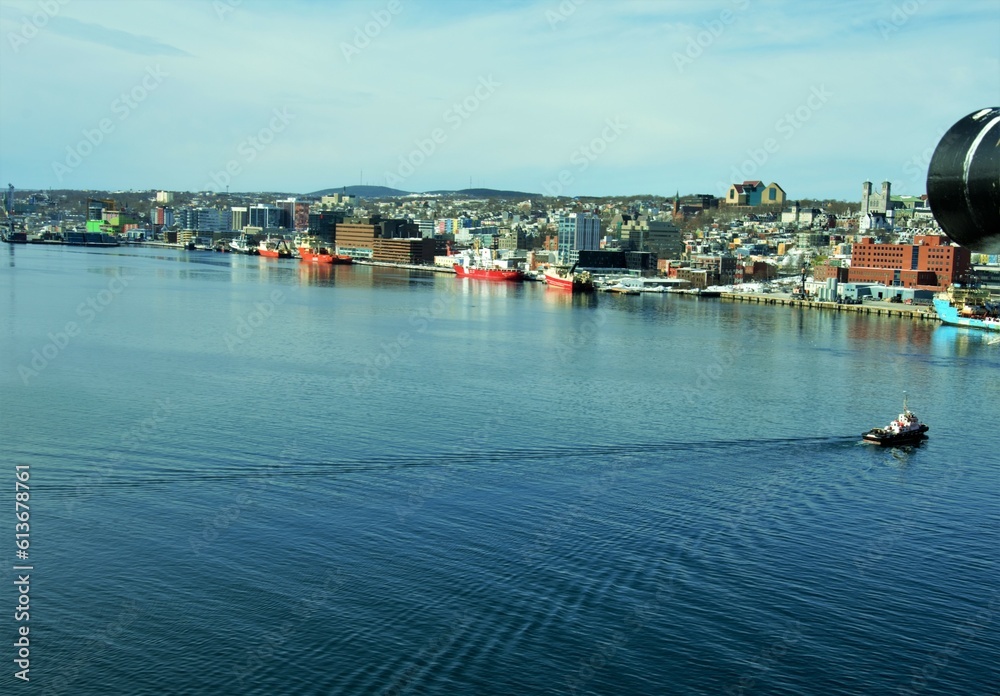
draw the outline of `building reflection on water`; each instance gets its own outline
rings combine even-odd
[[[945,325],[939,325],[933,331],[931,338],[931,344],[935,354],[962,357],[968,357],[977,355],[984,349],[988,347],[992,350],[1000,349],[1000,333],[961,327]]]

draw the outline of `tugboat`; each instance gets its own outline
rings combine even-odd
[[[881,446],[891,446],[918,443],[927,437],[925,433],[930,429],[926,424],[920,423],[919,418],[908,409],[905,394],[904,397],[904,408],[902,413],[885,428],[874,428],[863,434],[863,441],[877,444]]]

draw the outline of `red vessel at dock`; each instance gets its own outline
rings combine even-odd
[[[292,253],[291,247],[283,240],[273,240],[269,238],[259,243],[257,251],[259,256],[271,258],[292,258]]]
[[[311,262],[333,264],[350,264],[354,261],[350,255],[332,254],[326,248],[312,249],[303,246],[298,249],[302,261]]]
[[[567,290],[574,292],[590,292],[594,290],[593,280],[588,272],[575,273],[575,265],[571,268],[567,269],[564,267],[554,267],[547,269],[544,273],[544,277],[548,286],[553,288]]]
[[[466,277],[475,279],[497,281],[510,281],[515,282],[524,280],[524,272],[514,269],[506,269],[494,267],[466,267],[459,264],[453,264],[453,267],[458,277]]]

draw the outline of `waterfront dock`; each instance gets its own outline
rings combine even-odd
[[[453,268],[428,264],[427,265],[402,263],[385,261],[374,261],[370,259],[361,259],[355,258],[352,263],[360,265],[397,268],[448,274],[454,275],[456,274]]]
[[[918,321],[940,321],[932,307],[901,305],[884,302],[876,302],[864,303],[859,305],[811,300],[794,299],[786,295],[722,292],[720,298],[724,300],[782,306],[809,308],[840,312],[853,312],[867,315],[903,317]]]

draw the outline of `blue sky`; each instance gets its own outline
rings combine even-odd
[[[814,2],[774,0],[558,0],[477,3],[440,0],[261,1],[247,0],[1,0],[0,10],[0,183],[25,188],[163,189],[300,192],[365,182],[417,191],[478,186],[567,195],[722,193],[732,180],[778,181],[790,198],[860,199],[861,182],[891,180],[897,193],[924,194],[927,160],[944,131],[965,114],[1000,103],[1000,0],[917,0]]]

